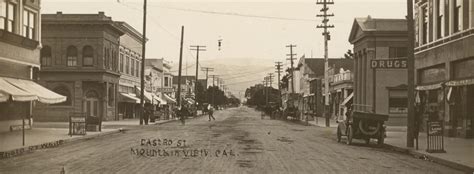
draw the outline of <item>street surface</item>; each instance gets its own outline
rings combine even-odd
[[[215,112],[216,121],[208,121],[206,116],[188,120],[185,126],[178,122],[173,122],[160,125],[155,125],[128,127],[126,132],[66,144],[56,148],[39,150],[32,153],[8,159],[0,160],[0,173],[59,173],[64,167],[65,173],[448,173],[452,174],[461,172],[430,162],[376,147],[375,142],[368,146],[362,141],[356,140],[356,145],[349,146],[343,143],[337,143],[334,128],[324,128],[313,126],[306,126],[291,122],[276,120],[271,120],[267,117],[262,121],[260,113],[251,108],[241,107]]]

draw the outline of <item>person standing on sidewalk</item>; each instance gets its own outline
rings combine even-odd
[[[211,117],[214,121],[215,119],[213,116],[213,111],[214,109],[209,103],[208,107],[209,121],[211,121]]]

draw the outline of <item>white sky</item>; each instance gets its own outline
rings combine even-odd
[[[182,24],[185,28],[183,67],[192,65],[195,61],[194,52],[189,51],[189,45],[207,45],[207,51],[200,54],[201,66],[210,66],[216,68],[216,74],[255,72],[267,66],[268,72],[258,72],[262,74],[259,78],[253,73],[247,73],[241,78],[234,78],[225,81],[234,91],[243,90],[249,86],[262,81],[264,74],[274,72],[271,68],[276,60],[286,62],[285,58],[290,50],[284,46],[290,44],[298,45],[294,50],[298,58],[302,55],[317,57],[323,57],[323,43],[322,30],[315,27],[322,22],[314,16],[320,13],[321,6],[315,4],[316,0],[205,0],[148,0],[148,12],[147,35],[148,40],[146,58],[164,58],[177,64],[179,56],[180,31]],[[355,17],[365,17],[370,15],[374,18],[403,18],[406,14],[406,1],[402,0],[335,0],[335,5],[331,5],[329,12],[336,15],[329,20],[336,28],[330,30],[332,39],[329,43],[329,57],[342,57],[347,50],[352,48],[348,41],[348,36]],[[95,13],[103,11],[114,20],[124,21],[135,27],[138,31],[142,31],[142,16],[143,0],[114,0],[42,0],[42,13],[54,13],[59,10],[65,13]],[[224,15],[220,13],[229,13],[247,16],[261,16],[274,18],[248,17],[229,15]],[[223,39],[221,52],[217,48],[217,42],[219,38]],[[187,73],[191,75],[195,73],[195,68],[189,68]],[[279,18],[294,19],[298,20],[283,20]],[[242,68],[233,70],[233,66]],[[222,70],[224,63],[226,69]]]

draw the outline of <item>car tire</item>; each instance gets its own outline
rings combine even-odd
[[[353,130],[351,125],[350,124],[347,128],[347,139],[346,143],[347,145],[351,145],[352,144],[353,134]]]

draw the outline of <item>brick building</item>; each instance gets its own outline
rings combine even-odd
[[[419,117],[424,121],[430,120],[444,122],[445,132],[447,136],[470,138],[474,137],[474,94],[474,49],[472,49],[474,44],[474,1],[470,0],[415,0],[415,19],[416,23],[415,28],[416,37],[415,52],[415,60],[416,86],[417,94],[416,102],[420,109]]]
[[[72,112],[84,112],[88,116],[100,121],[105,120],[113,120],[117,118],[117,92],[120,74],[119,71],[119,57],[120,46],[119,41],[124,32],[111,18],[106,16],[102,11],[97,14],[64,14],[60,11],[55,14],[42,14],[42,35],[43,47],[41,50],[41,69],[40,74],[41,82],[47,87],[58,93],[68,97],[67,101],[63,103],[55,105],[39,105],[36,110],[38,114],[38,120],[51,121],[68,121],[68,115]]]

